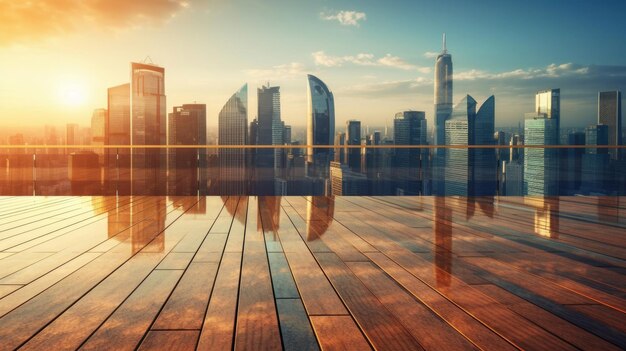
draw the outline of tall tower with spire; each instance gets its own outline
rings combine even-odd
[[[445,122],[451,114],[453,105],[453,68],[451,55],[448,53],[446,45],[446,35],[444,32],[443,39],[442,52],[437,56],[435,66],[434,88],[435,122],[435,138],[434,143],[437,145],[443,145],[445,142]]]

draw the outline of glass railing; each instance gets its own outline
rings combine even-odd
[[[199,146],[195,145],[159,146],[14,146],[0,145],[0,195],[285,195],[342,195],[375,196],[419,195],[468,196],[555,196],[593,195],[626,196],[626,146],[468,146],[464,145],[436,146],[362,145],[309,147],[303,145],[265,146]]]

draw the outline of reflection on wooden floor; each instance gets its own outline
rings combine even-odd
[[[550,198],[307,197],[0,197],[0,350],[131,349],[216,350],[235,349],[464,350],[562,349],[617,350],[626,348],[626,200],[622,198],[567,197]]]

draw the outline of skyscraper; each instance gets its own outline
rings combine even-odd
[[[535,99],[535,113],[538,115],[544,114],[545,118],[553,120],[554,128],[552,131],[555,135],[555,145],[559,144],[560,140],[560,89],[546,89],[548,90],[537,91]]]
[[[608,145],[615,146],[623,144],[622,139],[622,127],[621,92],[619,91],[598,92],[598,124],[600,124],[608,126]],[[618,159],[620,153],[618,149],[608,149],[612,159]]]
[[[131,67],[131,92],[130,96],[131,116],[131,142],[132,146],[151,145],[166,145],[166,101],[164,85],[164,68],[151,64],[132,62]],[[139,194],[164,195],[166,188],[166,152],[165,148],[157,149],[149,149],[133,148],[131,162],[131,170],[132,190],[133,194]]]
[[[184,148],[173,148],[168,150],[168,195],[187,195],[206,194],[207,180],[207,157],[205,148],[192,149]],[[206,145],[206,104],[185,104],[173,108],[173,112],[168,115],[168,145]]]
[[[101,146],[105,144],[106,126],[107,110],[102,108],[94,110],[92,114],[91,123],[91,145],[96,146]],[[98,154],[100,159],[100,162],[102,165],[104,152],[102,148],[94,148],[93,151]]]
[[[328,177],[330,164],[334,157],[334,150],[330,148],[318,149],[311,147],[313,145],[333,145],[335,134],[335,124],[334,101],[333,95],[324,82],[312,75],[307,75],[307,161],[312,169],[312,175],[317,176]]]
[[[231,96],[222,109],[219,114],[219,132],[218,141],[219,145],[244,145],[248,144],[248,124],[247,120],[248,104],[248,87],[245,83],[240,89]],[[220,193],[227,195],[242,195],[246,194],[246,149],[219,149],[219,173]]]
[[[283,145],[283,127],[281,122],[280,103],[280,87],[277,86],[273,87],[267,86],[257,89],[258,97],[258,124],[257,145]],[[257,186],[256,193],[260,195],[271,195],[275,194],[274,187],[274,181],[278,174],[281,161],[283,149],[278,148],[272,149],[256,149],[256,162],[255,166],[256,178],[255,182]]]
[[[107,111],[105,127],[105,145],[131,145],[130,124],[130,85],[128,83],[109,88],[107,92]],[[106,190],[108,194],[130,195],[130,164],[130,148],[107,148],[105,151],[105,180]]]
[[[405,195],[418,195],[423,193],[423,179],[424,167],[427,163],[428,149],[424,148],[406,149],[400,148],[394,150],[395,154],[393,168],[397,185],[397,193]],[[427,145],[427,123],[424,111],[405,111],[396,113],[394,120],[394,143],[397,145]]]
[[[610,155],[608,149],[597,146],[605,146],[609,144],[609,126],[600,124],[598,125],[590,125],[585,130],[585,140],[587,147],[582,157],[582,164],[581,189],[584,194],[609,194],[608,188],[610,175]]]
[[[446,195],[477,196],[495,194],[497,173],[496,168],[496,156],[493,148],[471,148],[462,147],[445,149],[444,189]],[[489,97],[476,113],[476,101],[468,94],[454,109],[449,119],[445,124],[445,145],[469,146],[474,145],[494,145],[495,100],[494,96]]]
[[[66,140],[65,144],[68,145],[76,145],[81,144],[79,129],[79,125],[71,123],[66,125]]]
[[[350,120],[346,122],[346,137],[345,141],[346,145],[361,145],[361,122],[356,120]],[[346,148],[346,157],[345,155],[346,162],[350,169],[354,172],[361,172],[361,152],[360,148]]]
[[[435,137],[434,141],[435,145],[443,145],[445,140],[445,122],[452,112],[453,104],[453,68],[451,56],[447,51],[446,42],[446,37],[444,32],[443,37],[443,44],[442,51],[437,57],[435,67],[434,90],[435,118]]]
[[[453,105],[453,68],[451,55],[448,53],[446,43],[446,36],[444,32],[443,37],[442,51],[436,58],[434,78],[434,104],[435,108],[434,115],[434,145],[445,145],[445,123],[452,113]],[[435,195],[444,194],[445,175],[444,164],[444,158],[445,150],[434,149],[433,161],[431,173],[433,178],[432,183],[432,190]]]
[[[550,148],[528,148],[524,150],[524,195],[558,195],[558,185],[559,168],[558,149]],[[546,113],[530,113],[526,115],[524,133],[525,145],[531,146],[544,145],[556,145],[558,141],[556,132],[557,120],[553,118],[548,118]]]

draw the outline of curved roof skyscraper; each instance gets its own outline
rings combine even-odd
[[[318,78],[309,74],[307,77],[307,149],[306,161],[313,167],[313,175],[328,176],[330,162],[334,156],[334,150],[331,148],[318,149],[310,146],[314,145],[333,145],[334,141],[335,127],[335,122],[334,99],[333,95],[325,83]]]
[[[247,127],[248,94],[247,83],[231,96],[219,113],[218,126],[218,145],[246,145],[248,132]],[[246,191],[245,149],[219,149],[219,169],[220,193],[227,195],[243,195]]]

